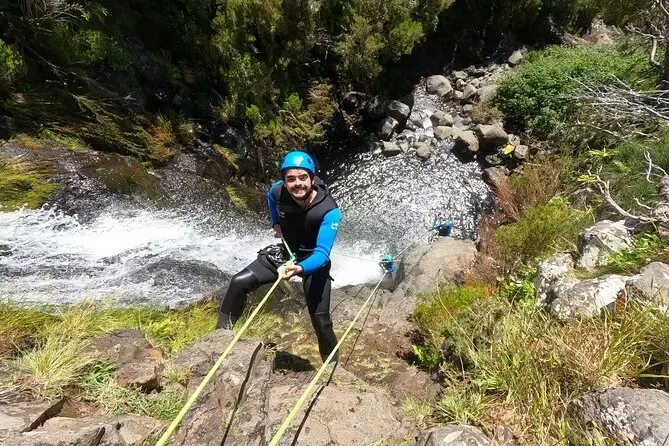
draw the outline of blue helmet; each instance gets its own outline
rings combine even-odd
[[[287,153],[282,162],[280,169],[282,173],[287,169],[296,168],[307,170],[311,175],[315,175],[315,164],[311,156],[304,152],[300,151],[294,151]]]

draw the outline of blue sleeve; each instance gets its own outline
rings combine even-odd
[[[313,272],[320,268],[327,262],[336,237],[341,218],[341,213],[339,209],[335,208],[326,213],[321,224],[317,237],[316,246],[312,254],[302,261],[297,264],[303,268],[303,274],[308,274]]]
[[[283,181],[277,181],[272,185],[267,193],[267,200],[272,226],[279,224],[279,216],[278,212],[277,205],[272,196],[272,190],[277,186],[283,184]]]

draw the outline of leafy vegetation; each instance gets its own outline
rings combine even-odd
[[[576,47],[554,46],[541,51],[531,53],[520,67],[503,79],[491,101],[493,105],[503,112],[508,123],[528,129],[537,137],[544,138],[551,134],[561,122],[566,122],[571,113],[575,113],[574,105],[566,100],[566,96],[579,92],[587,85],[593,86],[612,82],[614,77],[632,82],[648,67],[647,56],[641,51],[625,53],[614,48],[580,46]]]

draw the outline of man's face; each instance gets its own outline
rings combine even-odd
[[[285,171],[284,176],[284,183],[288,191],[295,200],[305,200],[311,192],[312,188],[312,178],[306,170],[294,168]]]

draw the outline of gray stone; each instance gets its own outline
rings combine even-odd
[[[463,98],[463,92],[459,90],[454,90],[453,94],[453,98],[457,100],[462,100]]]
[[[383,146],[382,151],[383,155],[390,157],[393,156],[400,154],[402,151],[400,147],[399,147],[395,144],[393,142],[383,141]]]
[[[388,103],[386,100],[382,100],[376,97],[372,97],[366,102],[363,113],[366,118],[373,121],[377,121],[383,118],[387,114],[388,108]]]
[[[116,377],[120,385],[127,388],[137,388],[146,393],[156,390],[160,387],[159,376],[159,369],[156,363],[149,361],[138,361],[123,364],[119,366],[116,372]]]
[[[289,444],[299,446],[333,446],[337,445],[364,446],[374,444],[380,444],[386,440],[402,437],[405,433],[395,409],[385,395],[371,388],[357,388],[353,385],[342,386],[330,385],[322,387],[317,399],[306,418],[305,413],[308,405],[304,405],[300,412],[283,437],[282,444]],[[295,403],[296,397],[304,391],[306,383],[272,387],[269,393],[270,408],[263,446],[271,439],[286,416]],[[250,444],[244,442],[231,444]],[[305,423],[300,427],[301,420]]]
[[[462,71],[454,71],[452,74],[455,79],[462,80],[467,80],[469,76],[466,72]]]
[[[463,90],[467,83],[465,80],[461,79],[457,79],[455,85],[457,89],[462,90]]]
[[[479,149],[479,143],[477,138],[475,134],[471,131],[462,131],[457,134],[453,148],[454,151],[462,153],[467,153],[471,154],[476,153]]]
[[[69,430],[61,430],[56,433],[39,430],[28,432],[21,434],[4,432],[0,431],[0,444],[10,446],[110,446],[126,446],[118,440],[108,441],[102,442],[105,435],[105,431],[104,427],[94,426],[73,431]]]
[[[514,158],[521,161],[527,159],[529,154],[529,147],[526,145],[522,145],[522,144],[514,147],[514,151],[512,153],[513,158]]]
[[[624,225],[624,221],[613,222],[608,220],[604,220],[598,222],[580,234],[578,245],[579,251],[581,255],[578,261],[577,266],[590,270],[603,263],[603,254],[615,252],[623,249],[632,247],[631,239]]]
[[[509,65],[514,66],[518,65],[522,60],[524,57],[523,53],[519,50],[516,50],[508,59],[508,61]]]
[[[669,265],[659,262],[653,262],[641,269],[640,274],[630,279],[627,283],[627,292],[629,298],[644,302],[652,302],[657,304],[666,308],[669,304]]]
[[[430,116],[431,122],[434,127],[443,126],[452,126],[454,122],[453,116],[440,110],[438,110]]]
[[[471,112],[473,109],[473,105],[471,104],[467,104],[463,106],[463,112],[466,113],[471,113]]]
[[[425,161],[430,158],[432,154],[429,143],[421,142],[416,147],[416,154],[421,160]]]
[[[477,90],[473,85],[469,84],[467,84],[463,90],[463,93],[462,100],[473,100],[477,94]]]
[[[407,105],[401,102],[397,101],[391,101],[388,107],[388,112],[389,116],[395,119],[398,123],[402,123],[406,121],[409,116],[411,112],[411,108]]]
[[[563,321],[573,317],[586,317],[597,316],[604,309],[612,309],[618,297],[625,295],[626,278],[618,275],[607,275],[594,279],[581,281],[571,278],[560,279],[556,282],[548,296],[550,313],[559,319]]]
[[[569,412],[581,423],[585,425],[595,425],[605,430],[615,439],[617,444],[651,446],[663,446],[669,436],[669,394],[660,390],[648,389],[613,388],[590,393],[570,403]]]
[[[492,443],[480,430],[474,427],[466,425],[448,425],[441,428],[433,429],[423,433],[416,442],[416,446],[488,446]]]
[[[264,431],[267,421],[269,386],[271,367],[261,342],[254,340],[240,340],[186,416],[178,432],[170,444],[176,446],[191,446],[227,444],[234,445],[239,444],[259,446],[267,444]],[[218,359],[219,351],[227,346],[220,342],[228,339],[233,333],[227,330],[218,330],[207,336],[204,342],[195,344],[189,348],[205,353],[210,358],[209,367]],[[206,349],[209,345],[214,346],[213,350]]]
[[[97,358],[103,361],[112,362],[120,365],[126,363],[150,358],[155,353],[152,346],[140,330],[132,329],[126,329],[106,333],[92,340],[84,350],[84,354],[93,354]]]
[[[116,418],[101,416],[95,416],[79,418],[58,417],[48,420],[43,427],[34,432],[41,434],[49,434],[54,437],[60,437],[65,431],[74,436],[78,433],[84,439],[94,429],[101,429],[103,434],[99,441],[96,445],[103,446],[117,445],[122,446],[141,446],[150,442],[155,443],[166,423],[149,417],[136,415],[124,415]]]
[[[548,304],[548,296],[558,280],[563,278],[573,271],[574,265],[574,261],[572,255],[568,252],[558,252],[547,260],[541,263],[537,269],[537,273],[534,279],[534,283],[537,297],[537,305],[544,307]]]
[[[398,146],[401,151],[405,153],[408,151],[409,147],[409,143],[405,141],[404,141],[400,143],[399,142]]]
[[[441,75],[434,75],[427,78],[426,83],[426,89],[429,94],[436,94],[441,97],[444,97],[449,95],[454,91],[448,79]]]
[[[63,398],[50,401],[35,400],[21,393],[10,391],[4,391],[0,393],[0,431],[17,432],[25,432],[33,430],[44,423],[48,419],[55,416],[60,412],[65,400]]]
[[[440,127],[436,127],[434,131],[434,135],[437,139],[442,140],[452,137],[457,133],[457,129],[456,131],[453,127],[442,126],[438,126]]]
[[[378,132],[378,136],[383,140],[389,141],[399,124],[397,120],[391,117],[388,117],[381,121]]]
[[[481,145],[490,148],[495,148],[501,145],[505,145],[509,141],[509,136],[501,125],[497,124],[488,125],[480,124],[475,127],[475,131],[481,142]]]

